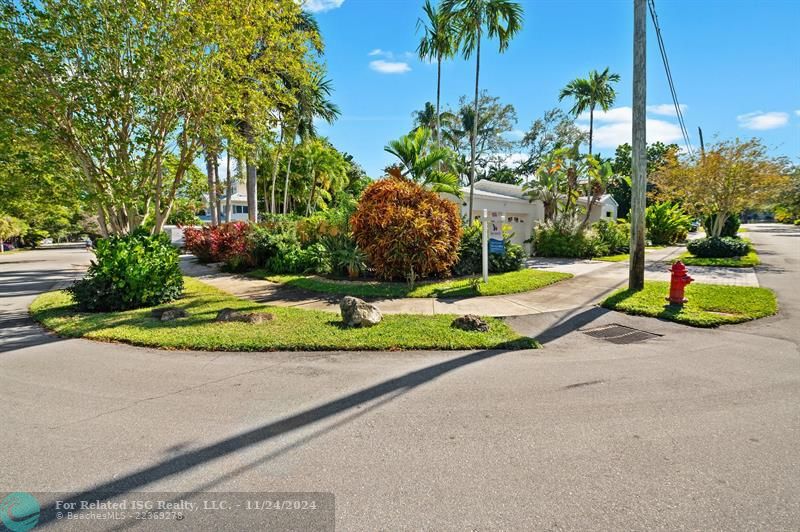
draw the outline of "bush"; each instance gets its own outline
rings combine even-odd
[[[719,258],[745,256],[750,249],[749,243],[739,238],[729,237],[713,237],[694,240],[690,241],[687,245],[688,250],[693,256],[704,258]]]
[[[434,275],[446,275],[458,259],[458,249],[462,232],[461,223],[457,205],[411,181],[401,178],[388,178],[371,183],[364,192],[351,221],[354,238],[367,257],[377,276],[386,279],[404,279],[413,284],[416,279]]]
[[[533,244],[535,255],[543,257],[588,258],[607,255],[610,251],[608,246],[604,244],[594,231],[583,231],[577,227],[566,227],[556,226],[548,223],[540,226],[535,229],[533,237]]]
[[[604,220],[599,220],[592,227],[601,244],[608,249],[607,254],[617,254],[628,253],[630,248],[630,224],[624,221]]]
[[[208,226],[200,228],[184,228],[184,247],[196,257],[202,263],[214,262],[226,262],[225,267],[230,271],[238,271],[254,265],[249,235],[251,228],[250,224],[243,222],[231,222],[212,227]]]
[[[719,237],[737,237],[740,224],[740,220],[738,215],[729,215],[725,222]],[[712,228],[717,218],[717,214],[713,214],[713,215],[706,217],[702,224],[707,235],[712,235]]]
[[[463,229],[458,255],[459,259],[453,268],[453,273],[458,276],[472,275],[481,273],[482,267],[482,223],[478,221]],[[525,255],[523,247],[511,242],[512,235],[504,232],[503,236],[506,253],[502,255],[489,253],[489,273],[502,273],[521,269],[524,263]]]
[[[366,258],[364,254],[350,235],[344,234],[333,236],[329,235],[322,238],[321,242],[330,257],[331,269],[334,274],[341,276],[346,275],[351,278],[357,278],[366,271]]]
[[[171,245],[169,237],[163,233],[153,236],[141,230],[129,235],[98,240],[95,259],[90,266],[86,277],[76,282],[68,289],[80,310],[89,311],[117,311],[157,305],[178,298],[183,291],[183,278],[180,270],[178,250]]]
[[[686,239],[689,230],[693,219],[683,211],[678,205],[668,202],[654,204],[647,207],[645,213],[645,219],[647,234],[647,239],[654,245],[673,245]]]

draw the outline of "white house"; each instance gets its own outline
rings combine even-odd
[[[219,199],[220,211],[220,222],[235,221],[247,221],[248,217],[247,195],[245,186],[237,179],[232,182],[232,188],[231,201],[232,209],[231,219],[227,221],[225,212],[226,202],[226,195],[222,194]],[[206,209],[198,213],[198,217],[205,222],[210,222],[211,218],[208,212],[208,206]],[[205,204],[208,205],[208,196],[204,195]]]
[[[506,224],[510,225],[514,234],[512,241],[522,245],[526,239],[530,238],[535,222],[540,222],[544,220],[544,206],[540,200],[531,201],[523,191],[522,186],[494,182],[486,180],[480,180],[474,183],[473,202],[473,217],[479,219],[482,215],[484,209],[488,210],[489,217],[497,219],[505,215]],[[605,193],[592,208],[589,219],[593,222],[602,219],[616,220],[618,205],[611,195]],[[462,188],[463,197],[459,198],[450,194],[442,194],[447,198],[458,203],[461,207],[462,216],[468,217],[469,186]],[[587,197],[581,197],[577,202],[585,207],[587,201]]]

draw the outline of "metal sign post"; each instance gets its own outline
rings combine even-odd
[[[482,266],[483,282],[488,284],[488,251],[489,229],[488,224],[489,222],[488,209],[484,209],[483,212],[482,222],[483,226],[482,237]]]

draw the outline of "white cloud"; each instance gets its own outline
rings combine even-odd
[[[506,133],[507,137],[513,140],[521,140],[524,138],[525,134],[526,133],[522,130],[518,129],[514,129]]]
[[[593,132],[593,147],[600,148],[615,148],[622,143],[631,143],[632,125],[632,108],[625,106],[610,109],[606,112],[595,112],[595,126]],[[646,122],[647,136],[647,143],[659,142],[668,143],[679,142],[682,138],[680,127],[675,123],[660,119],[648,118]],[[585,131],[589,130],[588,114],[579,116],[579,120],[587,122],[577,124]]]
[[[388,53],[379,48],[377,48],[368,53],[368,56],[383,56],[383,55]]]
[[[742,128],[756,130],[766,130],[778,128],[787,124],[789,117],[788,113],[782,112],[766,112],[758,111],[736,116],[737,121]]]
[[[405,62],[400,62],[380,60],[374,60],[369,63],[370,68],[375,71],[385,74],[402,74],[410,71],[411,67]]]
[[[795,109],[794,114],[799,117],[800,117],[800,109],[796,110]]]
[[[345,0],[303,0],[303,7],[309,11],[315,13],[327,11],[341,7]]]
[[[647,106],[647,111],[651,113],[656,115],[676,117],[677,115],[676,110],[674,104],[658,104],[656,105]],[[686,113],[688,106],[684,104],[680,104],[680,109],[682,113]]]

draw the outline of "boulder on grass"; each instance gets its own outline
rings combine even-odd
[[[350,327],[369,327],[377,324],[382,320],[382,315],[380,311],[377,307],[362,300],[351,296],[345,296],[340,303],[340,309],[342,318],[345,326]]]
[[[487,322],[477,315],[468,314],[457,318],[451,323],[451,327],[457,328],[463,330],[468,331],[489,332],[489,326]]]
[[[218,312],[215,321],[220,322],[241,322],[253,324],[259,324],[274,319],[274,315],[269,313],[247,313],[228,308],[224,308]]]
[[[176,307],[162,307],[151,310],[151,316],[162,321],[171,321],[180,318],[187,317],[188,313],[184,309]]]

